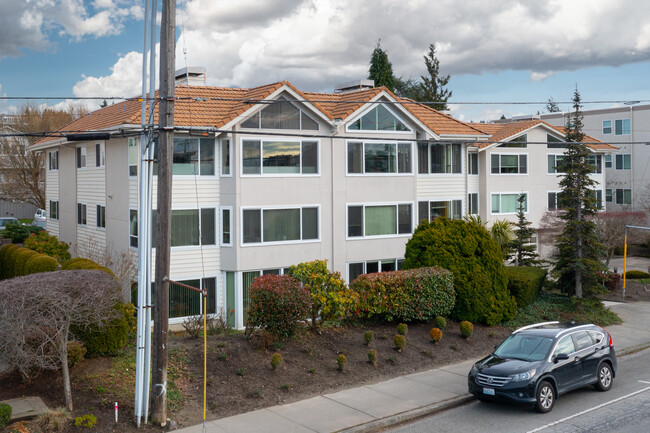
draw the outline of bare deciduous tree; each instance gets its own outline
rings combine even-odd
[[[608,266],[611,258],[614,254],[615,248],[624,246],[624,238],[626,231],[626,225],[645,226],[647,222],[647,217],[645,212],[631,212],[627,211],[615,212],[608,211],[598,213],[593,216],[593,220],[596,224],[598,231],[600,240],[605,246],[607,250],[606,259],[606,266]]]
[[[114,305],[121,301],[121,294],[115,279],[104,271],[72,270],[36,274],[0,281],[0,345],[3,349],[0,353],[0,358],[11,367],[18,369],[25,378],[29,378],[32,371],[46,369],[55,370],[60,368],[62,372],[66,408],[72,412],[73,406],[67,352],[70,339],[70,327],[74,325],[83,328],[94,326],[103,326],[115,317],[116,311]]]
[[[35,153],[28,150],[28,146],[42,138],[46,134],[57,130],[61,127],[86,113],[86,109],[70,107],[66,110],[58,110],[51,108],[40,109],[30,105],[26,105],[19,109],[18,113],[10,117],[12,121],[2,124],[3,132],[17,134],[0,137],[0,171],[2,178],[0,185],[0,198],[32,204],[44,210],[46,202],[44,184],[44,155],[40,153]]]
[[[130,287],[130,284],[136,279],[138,269],[137,254],[134,250],[125,250],[117,251],[110,243],[105,246],[97,241],[94,237],[90,237],[87,241],[82,244],[78,244],[75,248],[75,255],[89,259],[101,265],[110,269],[116,277],[120,286],[124,289]]]

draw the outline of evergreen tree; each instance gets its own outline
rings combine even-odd
[[[597,205],[594,191],[596,183],[589,175],[595,170],[588,160],[590,153],[586,145],[582,143],[584,138],[580,95],[576,87],[573,99],[573,112],[570,117],[566,129],[567,146],[561,166],[564,174],[560,184],[562,190],[558,196],[558,201],[563,203],[564,210],[559,217],[566,222],[562,233],[558,238],[559,257],[554,268],[559,288],[565,293],[581,298],[585,295],[596,292],[599,286],[598,271],[605,270],[599,258],[605,250],[598,237],[596,224],[589,218],[597,213]]]
[[[550,113],[560,112],[561,111],[558,105],[553,99],[554,98],[550,97],[546,106],[547,111]]]
[[[534,266],[539,264],[538,256],[535,245],[529,243],[531,237],[535,234],[536,230],[530,227],[532,223],[525,218],[526,194],[520,194],[518,198],[518,204],[517,221],[514,225],[514,239],[510,244],[510,248],[514,256],[514,261],[517,266]]]
[[[418,101],[435,101],[427,105],[437,110],[447,110],[447,100],[452,96],[452,91],[444,88],[449,83],[450,75],[443,77],[439,77],[439,61],[436,56],[436,48],[435,44],[430,44],[428,54],[424,58],[428,74],[425,76],[421,76],[422,81],[420,87],[417,97]]]
[[[392,65],[388,58],[387,52],[381,48],[379,39],[376,47],[373,52],[370,60],[369,77],[367,78],[374,80],[375,87],[386,86],[390,91],[394,91],[395,87],[395,78],[393,74]]]

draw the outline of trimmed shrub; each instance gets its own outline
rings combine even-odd
[[[349,286],[359,294],[359,301],[357,305],[357,314],[362,318],[376,318],[389,321],[396,319],[406,321],[421,320],[426,321],[438,315],[448,314],[454,306],[455,295],[451,273],[444,269],[432,267],[401,271],[385,272],[361,275]]]
[[[35,234],[31,234],[24,242],[24,246],[27,248],[54,258],[60,263],[62,263],[70,259],[71,255],[68,251],[70,244],[58,240],[56,236],[50,234],[45,231],[40,232]]]
[[[438,343],[442,338],[442,331],[438,328],[432,328],[430,331],[430,336],[431,340],[435,343]]]
[[[6,267],[7,265],[6,274],[6,279],[21,276],[16,274],[16,268],[17,270],[16,262],[17,256],[24,248],[17,246],[17,248],[11,249],[7,254]]]
[[[102,328],[94,327],[84,329],[74,326],[70,329],[75,337],[79,339],[84,345],[87,350],[86,354],[88,357],[111,356],[116,356],[124,347],[127,344],[129,335],[133,330],[135,325],[135,307],[130,303],[119,303],[114,307],[119,313],[119,315]]]
[[[73,367],[83,360],[87,350],[81,342],[75,341],[69,341],[67,347],[68,365],[69,369]]]
[[[406,343],[406,338],[404,335],[400,334],[396,334],[394,337],[394,344],[399,353],[405,347]]]
[[[19,246],[15,244],[6,244],[0,248],[0,279],[10,278],[9,273],[10,275],[9,269],[10,267],[9,258],[11,254],[14,250],[19,248]]]
[[[299,322],[307,319],[312,305],[312,299],[308,290],[295,278],[284,275],[264,275],[253,280],[249,288],[250,303],[248,313],[247,328],[259,327],[279,337],[285,338],[294,335]]]
[[[14,256],[15,260],[14,261],[14,276],[25,276],[25,266],[28,260],[34,256],[39,255],[39,253],[25,248],[21,248],[19,252]]]
[[[336,360],[338,368],[339,371],[343,371],[345,368],[347,360],[345,354],[342,354],[342,353],[337,356]]]
[[[8,404],[4,403],[0,403],[0,428],[2,428],[7,425],[7,424],[11,418],[12,412],[12,407]]]
[[[367,346],[368,345],[374,340],[374,332],[372,331],[366,331],[364,334],[364,340]]]
[[[446,327],[447,322],[445,318],[446,317],[438,316],[435,319],[436,328],[443,329]]]
[[[375,349],[371,349],[368,353],[368,360],[372,365],[376,367],[378,358],[377,352]]]
[[[438,266],[449,270],[453,275],[453,282],[457,297],[451,316],[459,320],[466,320],[494,325],[515,316],[517,303],[507,290],[507,278],[503,264],[501,249],[483,226],[475,222],[460,220],[451,220],[441,217],[430,222],[424,221],[419,225],[406,245],[404,268],[411,269],[426,266]],[[443,312],[436,314],[447,315]]]
[[[45,230],[41,227],[31,226],[25,226],[19,223],[14,222],[6,225],[4,230],[0,231],[0,234],[2,237],[11,239],[14,244],[21,244],[33,233],[37,233]]]
[[[311,313],[312,326],[317,327],[319,322],[344,319],[350,314],[357,301],[357,294],[346,285],[339,272],[330,272],[327,266],[327,260],[314,260],[289,267],[287,274],[297,279],[310,292],[312,300]]]
[[[535,301],[539,293],[543,286],[547,273],[545,269],[534,267],[514,266],[505,268],[508,279],[508,288],[510,292],[515,298],[519,308],[524,307]]]
[[[278,366],[282,363],[283,359],[281,354],[276,352],[272,355],[270,363],[273,370],[277,369]]]
[[[401,323],[399,324],[398,324],[396,329],[399,335],[406,335],[408,332],[408,325],[404,324],[405,323]]]
[[[471,322],[467,321],[462,321],[459,326],[460,328],[461,336],[464,338],[469,338],[473,333],[473,325]]]
[[[639,270],[630,270],[625,273],[625,278],[628,279],[641,279],[650,278],[650,274],[647,273]]]
[[[71,270],[75,269],[88,270],[101,270],[106,272],[113,276],[115,276],[113,272],[109,269],[89,259],[83,258],[74,258],[65,262],[62,266],[62,270]]]
[[[25,275],[44,272],[49,272],[56,271],[60,263],[55,258],[42,254],[37,254],[37,255],[30,257],[28,261],[25,264]]]

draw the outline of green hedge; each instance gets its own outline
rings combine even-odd
[[[58,261],[54,258],[44,254],[38,254],[33,256],[26,262],[25,267],[25,275],[44,272],[49,272],[56,271],[59,265]]]
[[[515,298],[519,308],[524,307],[535,301],[542,287],[547,274],[547,270],[537,267],[505,267],[508,278],[508,288],[510,292]]]
[[[71,329],[74,336],[81,341],[87,350],[86,357],[115,356],[124,348],[128,341],[129,335],[133,332],[135,325],[135,307],[129,303],[118,303],[114,308],[120,312],[119,316],[108,323],[105,327],[101,328],[94,327],[88,328],[81,328],[74,326]]]
[[[449,314],[454,307],[456,296],[451,272],[437,267],[426,267],[405,271],[385,272],[361,275],[350,284],[350,288],[357,292],[359,296],[357,311],[358,315],[363,318],[369,318],[374,317],[390,321],[395,319],[404,321],[421,320],[428,320]]]
[[[8,424],[9,420],[11,419],[12,411],[12,407],[8,404],[4,403],[0,403],[0,429],[1,429]]]
[[[15,244],[6,244],[0,248],[0,279],[10,278],[9,273],[9,262],[8,262],[10,254],[12,251],[19,248],[19,246]]]
[[[26,248],[19,247],[18,245],[11,244],[0,247],[0,279],[7,279],[27,275],[34,273],[54,271],[58,269],[58,262],[54,259],[48,256]]]
[[[650,278],[650,274],[647,273],[639,270],[630,270],[625,273],[626,280],[627,279],[641,279]]]
[[[102,270],[108,273],[113,276],[115,276],[113,272],[109,269],[97,263],[92,260],[85,258],[74,258],[65,262],[62,266],[62,270],[72,270],[76,269],[85,270]]]
[[[25,266],[28,260],[35,256],[40,254],[36,252],[25,248],[21,248],[21,250],[16,254],[15,259],[14,276],[26,276],[25,270]]]

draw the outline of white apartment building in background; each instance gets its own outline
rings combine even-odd
[[[649,211],[650,204],[650,105],[636,105],[632,104],[614,108],[583,110],[584,132],[589,135],[601,141],[612,144],[619,148],[618,153],[606,157],[605,166],[607,181],[605,187],[606,206],[608,210],[619,211],[623,210],[642,211]],[[565,125],[570,113],[552,113],[540,115],[540,118],[552,124],[561,126]]]
[[[557,191],[558,173],[549,173],[549,157],[561,154],[561,148],[527,144],[550,135],[561,142],[563,131],[537,120],[524,128],[469,125],[425,106],[400,99],[386,89],[359,84],[355,90],[343,88],[333,93],[302,92],[285,81],[249,89],[178,85],[176,89],[172,206],[172,239],[170,279],[208,290],[208,313],[226,312],[230,325],[244,327],[248,302],[248,288],[255,277],[267,273],[282,274],[291,265],[317,259],[327,259],[330,267],[350,282],[360,274],[401,269],[406,245],[420,219],[441,217],[458,218],[475,213],[487,222],[503,218],[515,219],[517,196],[527,194],[527,216],[536,225],[549,206],[549,192]],[[48,164],[47,177],[48,231],[74,246],[81,256],[93,248],[136,253],[137,242],[140,101],[133,99],[94,111],[60,130],[110,133],[110,140],[70,141],[66,138],[46,138],[32,146],[32,150],[46,153]],[[170,285],[170,322],[203,312],[198,294]],[[615,149],[610,145],[590,145],[596,162]],[[600,186],[606,183],[603,172],[594,175]]]

